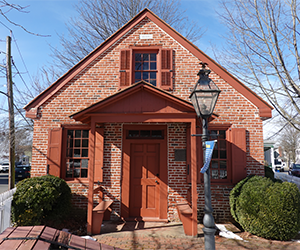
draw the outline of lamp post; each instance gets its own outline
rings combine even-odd
[[[205,68],[207,63],[200,63],[202,67],[198,73],[199,79],[196,84],[189,98],[190,98],[199,119],[202,118],[202,123],[203,131],[202,136],[203,158],[203,163],[205,163],[206,143],[208,136],[208,119],[212,114],[216,104],[220,92],[220,90],[213,81],[209,78],[210,70]],[[205,250],[215,250],[215,236],[216,229],[214,219],[212,214],[213,210],[211,203],[211,196],[210,173],[209,167],[204,174],[204,181],[205,203],[203,223],[204,227],[203,229],[205,242]]]

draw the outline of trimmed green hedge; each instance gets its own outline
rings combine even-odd
[[[300,193],[298,187],[293,183],[273,181],[269,178],[258,176],[250,176],[238,183],[233,189],[230,194],[230,203],[232,216],[243,228],[246,231],[261,237],[278,240],[289,240],[298,234],[300,227]]]
[[[67,216],[71,208],[71,190],[64,180],[54,176],[48,175],[45,176],[30,178],[22,180],[16,185],[17,189],[13,197],[12,206],[12,221],[15,225],[19,226],[36,225],[47,224],[47,221],[54,221],[59,222],[66,216]]]

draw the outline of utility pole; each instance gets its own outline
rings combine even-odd
[[[10,164],[9,169],[9,183],[8,187],[9,189],[13,189],[15,184],[15,134],[14,119],[14,115],[13,94],[13,84],[12,80],[11,63],[11,37],[7,35],[7,61],[6,65],[7,77],[7,93],[8,97],[9,119],[9,144],[10,142],[9,151],[9,160]]]

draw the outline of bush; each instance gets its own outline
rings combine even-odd
[[[65,181],[55,176],[49,175],[45,176],[30,178],[22,180],[16,185],[17,189],[13,197],[12,206],[12,221],[18,226],[36,225],[47,224],[47,221],[60,221],[69,213],[71,206],[71,190]]]
[[[271,179],[258,176],[251,176],[253,177],[248,177],[237,184],[230,194],[230,203],[232,215],[235,219],[243,228],[246,231],[261,237],[278,240],[289,240],[295,236],[296,236],[300,228],[300,193],[297,186],[295,184],[286,182],[282,183],[277,181],[273,182]]]

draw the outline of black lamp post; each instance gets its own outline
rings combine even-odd
[[[203,133],[202,134],[203,159],[203,163],[205,163],[206,144],[205,143],[208,138],[208,119],[212,114],[216,104],[220,92],[220,90],[213,81],[209,78],[210,70],[206,69],[206,63],[200,63],[202,66],[198,73],[199,79],[196,84],[190,96],[191,101],[195,109],[198,118],[202,118]],[[204,175],[205,206],[204,211],[204,215],[203,222],[204,228],[203,228],[205,243],[205,250],[215,250],[215,236],[216,228],[213,216],[213,211],[211,203],[211,197],[210,174],[210,169],[208,168]]]

